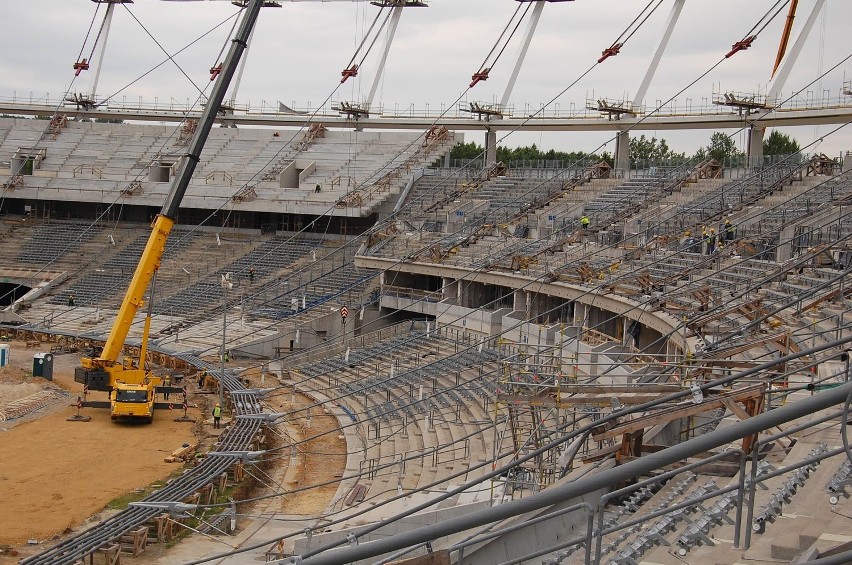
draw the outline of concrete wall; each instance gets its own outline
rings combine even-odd
[[[454,506],[419,513],[386,525],[376,532],[358,538],[359,543],[382,539],[463,515],[488,508],[491,501],[483,501],[464,505]],[[347,539],[347,534],[359,532],[357,527],[313,535],[309,543],[305,536],[294,541],[294,553],[300,555],[312,548]],[[351,565],[369,565],[375,563],[389,554],[355,562]],[[420,548],[406,555],[406,557],[411,557],[426,554],[425,548]],[[433,541],[433,547],[443,547],[446,537]]]
[[[436,302],[426,301],[418,297],[409,297],[392,294],[390,295],[382,295],[380,299],[380,304],[381,308],[387,308],[393,310],[400,310],[432,316],[436,316],[438,311],[438,305]]]
[[[492,311],[465,307],[454,304],[451,298],[437,304],[436,320],[439,325],[450,325],[474,332],[491,335],[500,331],[502,315],[506,310]]]
[[[576,510],[505,534],[479,547],[467,548],[461,565],[490,565],[507,562],[586,534],[588,514],[583,510]],[[521,524],[539,516],[543,516],[580,503],[588,503],[594,508],[605,491],[601,490],[560,503],[546,509],[520,516],[501,525],[505,527],[515,524]],[[571,562],[582,562],[582,554],[577,554],[571,558]],[[573,473],[557,484],[574,479]],[[541,563],[541,558],[526,561],[529,563]],[[602,468],[607,468],[615,464],[611,462],[604,464]]]

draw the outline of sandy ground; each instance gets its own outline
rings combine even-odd
[[[83,387],[73,381],[73,371],[79,362],[79,354],[54,355],[54,381],[50,382],[31,376],[33,356],[38,350],[25,348],[23,343],[12,342],[11,365],[0,369],[0,410],[12,402],[47,388],[56,387],[69,392],[68,396],[59,396],[47,406],[24,417],[0,423],[0,489],[5,505],[0,515],[0,547],[10,546],[18,552],[16,556],[0,553],[0,565],[17,563],[20,558],[38,552],[42,546],[27,546],[26,541],[33,538],[42,544],[87,527],[110,514],[107,504],[116,498],[163,480],[181,469],[180,464],[164,463],[164,457],[183,444],[197,441],[191,424],[173,422],[175,414],[158,413],[152,425],[111,422],[107,410],[88,409],[83,411],[93,419],[85,423],[67,422],[67,418],[77,412],[73,404]],[[320,516],[337,490],[337,482],[345,467],[346,441],[335,431],[338,425],[336,419],[315,407],[309,422],[303,411],[300,417],[287,419],[274,443],[279,446],[326,432],[330,433],[304,444],[294,467],[290,467],[289,448],[281,450],[282,456],[261,480],[268,489],[296,489],[333,481],[328,485],[297,494],[271,499],[243,512],[267,517],[279,513]],[[172,563],[210,552],[210,541],[199,538],[197,544],[188,539],[174,548],[151,546],[139,563]],[[283,412],[313,404],[308,397],[286,393],[270,398],[271,409]],[[190,404],[203,403],[210,399],[190,395]],[[105,393],[95,393],[89,398],[97,400]],[[190,415],[198,419],[198,410],[190,410]],[[251,526],[243,519],[240,528]],[[211,438],[200,443],[204,447]]]
[[[311,437],[320,436],[303,444],[298,460],[300,464],[287,476],[288,482],[282,485],[289,489],[304,488],[329,482],[333,483],[313,488],[294,496],[281,497],[277,511],[286,514],[316,515],[323,512],[340,485],[335,480],[341,477],[346,465],[346,442],[337,431],[339,424],[334,416],[326,414],[319,407],[312,407],[310,422],[303,410],[297,419],[289,419],[287,428],[293,439],[303,440]],[[296,395],[296,403],[290,402],[290,394],[278,395],[278,409],[282,412],[289,412],[300,406],[308,406],[314,402],[304,396]]]
[[[174,422],[175,413],[158,413],[152,425],[111,422],[107,410],[89,409],[83,411],[93,419],[85,423],[69,422],[65,419],[77,412],[70,404],[82,391],[82,386],[73,381],[73,369],[79,362],[79,354],[54,356],[54,384],[68,391],[72,394],[25,418],[0,423],[0,491],[3,495],[3,510],[0,514],[0,545],[18,546],[30,539],[49,540],[69,528],[76,528],[88,517],[103,510],[108,502],[122,495],[167,477],[180,469],[180,464],[164,463],[164,457],[183,444],[195,442],[191,424]],[[23,343],[12,342],[11,363],[0,375],[0,406],[52,384],[29,375],[36,350],[25,348]],[[97,400],[106,393],[95,393],[89,398]],[[0,563],[18,561],[0,556]]]
[[[263,484],[252,493],[254,497],[276,491],[298,489],[331,482],[327,485],[296,493],[268,499],[237,509],[245,517],[239,520],[237,535],[223,540],[236,548],[269,539],[273,535],[302,529],[294,522],[274,523],[274,516],[305,517],[305,526],[324,513],[338,488],[338,482],[346,466],[346,442],[338,429],[339,425],[335,417],[314,406],[309,423],[304,410],[296,417],[287,418],[284,423],[276,427],[276,433],[271,446],[282,457],[274,459],[274,467],[263,472],[253,471]],[[149,544],[147,551],[133,562],[139,565],[169,565],[191,561],[229,550],[226,545],[195,535],[170,548]],[[312,399],[297,393],[293,399],[288,391],[268,398],[271,411],[286,412],[313,404]],[[290,450],[286,447],[290,442],[317,436],[326,432],[331,432],[305,443],[297,456],[294,466],[290,466]],[[218,563],[242,563],[262,561],[263,548]],[[252,382],[251,386],[263,386],[258,382]]]

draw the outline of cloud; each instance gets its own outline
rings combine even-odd
[[[238,96],[239,101],[317,105],[338,87],[341,73],[379,9],[365,2],[285,2],[283,9],[262,9]],[[466,87],[519,4],[510,0],[432,0],[429,8],[405,9],[379,90],[380,101],[387,107],[448,107]],[[186,101],[196,98],[195,86],[170,62],[131,86],[126,86],[166,57],[131,13],[170,54],[235,13],[230,2],[169,2],[142,0],[116,9],[98,91],[105,94],[123,89],[128,100]],[[0,62],[0,97],[52,94],[57,99],[73,78],[72,66],[81,50],[88,55],[105,6],[81,0],[40,0],[17,3],[5,12],[0,47],[5,55]],[[597,0],[547,4],[511,99],[516,108],[537,108],[567,87],[599,57],[645,5],[615,0]],[[645,99],[649,104],[668,99],[711,67],[760,20],[772,3],[719,0],[715,2],[687,2],[667,52]],[[557,100],[561,108],[583,108],[588,97],[631,98],[637,90],[672,6],[667,0],[626,44],[621,54],[606,61]],[[729,59],[677,98],[679,104],[697,106],[711,98],[714,91],[765,92],[784,20],[783,12],[766,29],[751,48]],[[849,52],[845,34],[852,12],[838,0],[827,2],[827,15],[819,18],[785,91],[803,88],[824,70]],[[175,59],[199,87],[209,86],[209,70],[228,43],[232,20]],[[511,72],[526,24],[522,24],[488,80],[468,94],[468,100],[499,100]],[[335,99],[363,98],[373,79],[381,38],[358,77],[336,90]],[[837,99],[845,74],[852,66],[846,65],[803,92],[801,98],[819,98],[824,90]],[[662,132],[658,135],[677,140],[676,150],[691,151],[706,143],[709,131],[690,134]],[[834,154],[852,146],[852,135],[844,133],[829,137],[820,146]],[[830,128],[799,127],[791,131],[804,145]],[[812,6],[811,1],[800,3],[794,38]],[[83,72],[73,88],[87,90],[93,77]],[[565,136],[563,143],[582,144],[559,149],[583,149],[583,137]],[[94,30],[84,48],[84,39],[92,21]]]

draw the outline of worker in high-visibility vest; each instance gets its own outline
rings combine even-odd
[[[735,240],[735,233],[736,229],[732,222],[731,222],[730,218],[726,218],[724,222],[724,228],[725,240],[729,242]]]
[[[221,412],[221,406],[217,402],[213,410],[214,428],[216,429],[220,428]]]
[[[583,215],[580,220],[580,224],[583,230],[587,230],[590,224],[590,219],[587,215]]]

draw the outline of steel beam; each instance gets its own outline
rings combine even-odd
[[[633,101],[633,107],[636,111],[644,102],[644,98],[665,51],[686,0],[675,0],[664,30],[659,43]]]
[[[115,2],[108,2],[107,9],[102,28],[102,36],[98,38],[99,46],[95,55],[93,79],[90,93],[82,93],[90,95],[90,98],[94,103],[100,74],[105,54],[106,47],[112,19],[114,12]]]
[[[533,37],[542,13],[546,0],[537,0],[535,5],[519,51],[515,66],[502,96],[500,106],[505,108],[510,98]]]
[[[376,75],[370,90],[366,103],[368,110],[371,106],[373,101],[385,68],[390,49],[401,15],[403,8],[402,4],[393,8],[385,43],[383,48]]]
[[[816,1],[803,27],[788,54],[784,59],[767,94],[767,99],[770,103],[779,96],[802,50],[804,44],[815,22],[820,11],[824,8],[825,0],[816,0]]]
[[[487,122],[460,116],[442,118],[441,124],[454,131],[602,131],[617,132],[629,129],[636,131],[720,129],[740,129],[743,125],[743,117],[735,114],[720,114],[670,115],[657,115],[641,118],[625,118],[618,121],[598,118],[556,117],[533,118],[517,116]],[[753,123],[775,127],[787,127],[838,124],[844,124],[852,120],[852,103],[842,106],[808,109],[778,109],[768,112],[764,118],[755,119]],[[67,117],[134,120],[145,122],[182,122],[184,118],[199,119],[201,112],[182,109],[168,110],[149,110],[141,108],[109,108],[102,106],[96,109],[75,108],[69,105],[61,110]],[[217,122],[245,126],[302,127],[306,118],[302,115],[247,113],[216,117]],[[436,117],[425,114],[417,117],[399,117],[388,115],[377,115],[359,120],[358,127],[362,129],[424,130],[433,125]],[[0,102],[0,112],[19,115],[46,115],[55,111],[56,103]],[[351,119],[334,114],[318,113],[311,121],[329,128],[352,129]]]

